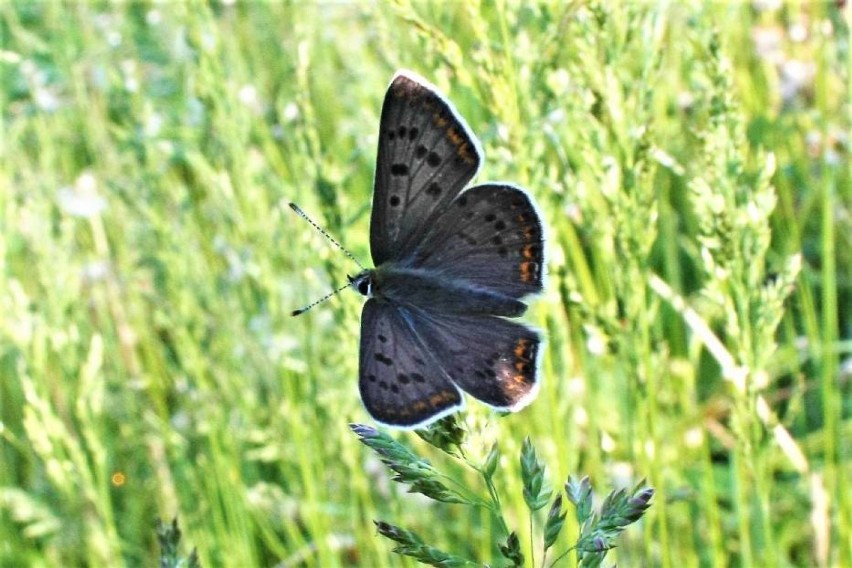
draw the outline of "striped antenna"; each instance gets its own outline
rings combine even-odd
[[[295,310],[291,311],[291,316],[297,316],[302,314],[309,310],[315,306],[327,300],[344,289],[353,285],[354,280],[350,278],[350,281],[346,284],[335,290],[327,294],[323,297],[302,308]]]
[[[292,202],[289,203],[290,208],[310,224],[348,257],[352,260],[363,270],[366,268],[346,249],[322,228],[313,221],[299,206]],[[308,305],[302,308],[291,311],[291,316],[297,316],[302,314],[319,304],[325,301],[346,288],[352,286],[355,281],[352,277],[348,277],[349,282]]]
[[[334,245],[342,251],[348,257],[352,260],[363,270],[366,268],[346,249],[322,228],[313,221],[299,206],[292,202],[289,202],[289,207],[301,217],[308,222]]]

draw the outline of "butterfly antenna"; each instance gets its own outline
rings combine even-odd
[[[302,314],[306,312],[315,306],[327,300],[336,294],[348,287],[352,286],[354,280],[350,280],[350,282],[329,293],[323,297],[302,308],[295,310],[291,311],[291,316],[297,316]]]
[[[342,251],[346,256],[352,260],[363,270],[366,268],[359,262],[355,256],[346,249],[322,228],[313,221],[299,206],[292,202],[289,202],[289,207],[301,217],[308,222],[334,245]],[[302,311],[305,311],[317,303],[319,303],[348,286],[348,285],[330,294]],[[299,315],[295,313],[292,315]]]

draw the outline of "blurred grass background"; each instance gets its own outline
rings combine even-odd
[[[852,254],[849,142],[849,7],[840,2],[534,3],[513,2],[37,3],[0,2],[3,129],[0,183],[0,566],[153,565],[158,553],[153,522],[175,516],[205,566],[381,566],[406,564],[375,531],[371,520],[381,518],[416,531],[434,545],[487,563],[498,560],[490,519],[403,493],[349,430],[348,422],[369,422],[356,389],[360,296],[348,291],[295,320],[288,313],[341,284],[356,268],[286,207],[294,200],[365,262],[379,111],[386,85],[397,68],[414,69],[444,90],[483,142],[486,158],[479,180],[510,179],[530,189],[549,224],[549,283],[527,318],[547,332],[542,391],[533,406],[502,419],[475,402],[468,405],[469,453],[482,458],[496,439],[505,455],[497,478],[514,528],[529,542],[516,457],[524,436],[530,436],[558,488],[569,474],[589,476],[600,493],[647,478],[658,494],[645,522],[629,529],[611,560],[626,566],[852,566],[851,496]],[[422,450],[415,435],[397,435]]]

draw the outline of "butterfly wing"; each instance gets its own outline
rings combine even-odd
[[[437,220],[412,255],[411,266],[439,274],[443,279],[459,279],[474,288],[486,289],[514,298],[541,291],[543,286],[544,250],[543,226],[532,200],[524,190],[508,184],[489,183],[473,187],[461,193]]]
[[[519,315],[525,306],[518,299],[542,289],[544,255],[542,223],[533,203],[522,189],[506,184],[485,184],[461,192],[478,170],[481,158],[478,142],[457,112],[427,81],[403,71],[392,80],[382,109],[370,235],[371,253],[377,270],[370,274],[374,297],[366,302],[362,315],[359,389],[368,412],[380,423],[406,427],[422,426],[462,406],[460,388],[493,407],[518,410],[534,398],[538,387],[536,372],[540,343],[539,334],[523,325],[491,314]]]
[[[474,176],[479,167],[481,154],[477,140],[449,101],[445,99],[425,80],[409,72],[400,72],[394,77],[385,96],[381,116],[370,233],[371,252],[375,266],[402,259],[418,243],[435,220]]]
[[[359,371],[359,387],[363,403],[372,417],[379,422],[392,426],[411,427],[424,425],[462,406],[463,400],[459,391],[437,362],[434,354],[419,338],[414,330],[415,321],[411,313],[403,308],[371,298],[364,305],[361,322],[361,339]]]
[[[538,391],[537,366],[541,341],[537,332],[521,324],[495,316],[479,315],[461,316],[427,312],[418,315],[417,335],[423,344],[428,345],[430,350],[445,372],[456,385],[477,399],[496,408],[517,411],[533,400]]]

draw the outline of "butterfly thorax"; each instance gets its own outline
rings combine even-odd
[[[372,269],[365,270],[354,277],[350,277],[350,282],[362,295],[392,304],[445,313],[462,314],[488,314],[515,317],[523,314],[527,307],[525,303],[488,288],[458,277],[450,277],[438,271],[406,267],[389,262]]]

